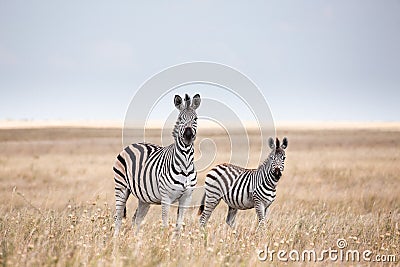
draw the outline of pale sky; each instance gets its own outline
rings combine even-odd
[[[0,4],[0,119],[59,120],[122,120],[132,97],[141,84],[154,74],[170,66],[189,61],[211,61],[231,66],[245,74],[257,84],[267,99],[276,121],[400,121],[400,1],[391,0],[379,1],[150,1],[32,1],[2,0]],[[174,109],[172,101],[166,110]]]

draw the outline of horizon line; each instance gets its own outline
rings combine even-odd
[[[123,129],[124,122],[120,120],[0,120],[0,129],[25,129],[48,128],[111,128]],[[386,121],[281,121],[279,122],[275,122],[275,128],[290,129],[365,129],[389,129],[400,130],[400,122]],[[165,121],[157,120],[151,120],[146,123],[146,129],[161,129]],[[214,123],[205,121],[199,121],[199,125],[201,125],[208,128],[208,129],[221,128]],[[237,125],[251,129],[257,128],[257,123],[253,121],[242,121],[243,125]],[[172,124],[171,127],[165,127],[168,128],[173,128]],[[141,129],[143,127],[137,127],[137,128]],[[134,130],[136,127],[132,127]]]

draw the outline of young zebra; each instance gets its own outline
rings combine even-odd
[[[132,224],[136,226],[138,231],[141,223],[148,211],[151,204],[161,204],[162,208],[162,223],[163,227],[168,227],[168,213],[170,204],[176,201],[179,202],[177,217],[176,230],[180,230],[183,222],[184,209],[190,204],[192,191],[197,182],[197,174],[193,163],[194,155],[193,143],[196,137],[197,127],[197,117],[196,110],[199,106],[201,101],[199,94],[196,94],[191,102],[190,97],[186,94],[184,102],[180,96],[176,95],[174,99],[175,106],[179,111],[179,115],[172,134],[175,140],[174,144],[164,147],[147,143],[136,143],[128,146],[118,155],[113,168],[114,173],[116,204],[115,229],[114,236],[118,235],[120,229],[122,218],[126,216],[126,202],[130,194],[134,195],[138,200],[138,206],[132,219]]]
[[[281,146],[277,137],[275,145],[273,138],[268,138],[269,146],[272,150],[267,159],[256,169],[246,169],[230,164],[222,164],[215,167],[207,174],[205,182],[205,192],[198,213],[201,216],[199,221],[201,226],[205,226],[212,212],[222,199],[228,204],[229,208],[226,222],[229,226],[233,227],[238,209],[242,210],[255,208],[258,219],[259,225],[264,223],[268,208],[274,200],[276,195],[276,186],[281,176],[284,169],[285,153],[288,143],[287,137],[284,137]]]

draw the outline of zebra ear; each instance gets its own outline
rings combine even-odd
[[[272,149],[276,148],[275,147],[274,141],[272,137],[271,136],[268,140],[269,147]]]
[[[193,97],[192,106],[191,104],[192,109],[196,110],[199,106],[201,102],[201,99],[199,94],[197,94]]]
[[[182,99],[179,95],[175,95],[174,100],[175,107],[179,110],[182,110],[184,107]]]
[[[282,141],[281,149],[282,147],[282,149],[286,149],[288,145],[288,141],[286,137],[284,137]]]

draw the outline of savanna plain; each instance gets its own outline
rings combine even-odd
[[[176,209],[172,208],[170,214],[171,229],[161,229],[160,206],[152,206],[139,232],[135,234],[131,228],[131,218],[137,206],[137,200],[132,197],[128,200],[127,215],[121,235],[113,239],[114,185],[112,168],[116,155],[122,150],[121,129],[115,128],[53,127],[6,129],[0,129],[0,264],[6,266],[229,266],[279,265],[291,263],[320,265],[333,264],[371,265],[377,256],[396,255],[392,266],[400,263],[400,127],[372,126],[367,124],[362,127],[278,127],[277,134],[280,138],[287,136],[289,141],[286,156],[285,170],[277,188],[277,198],[271,206],[265,228],[257,229],[255,210],[239,211],[234,230],[225,225],[227,206],[222,201],[213,214],[206,228],[202,230],[198,225],[197,206],[187,210],[185,218],[185,226],[179,236],[172,230],[176,219]],[[258,257],[261,249],[292,251],[315,250],[320,257],[320,251],[338,248],[337,239],[345,239],[347,245],[344,250],[371,250],[370,261],[351,262],[333,261],[326,256],[323,261],[279,261],[276,254],[261,262]],[[198,141],[206,137],[214,140],[217,151],[213,165],[229,160],[231,149],[226,135],[214,130],[199,128]],[[256,149],[261,145],[256,132],[249,131],[250,149]],[[216,151],[212,147],[205,146],[201,153],[196,149],[196,158]],[[244,141],[238,153],[246,158],[249,145]],[[198,173],[199,185],[204,184],[205,173],[210,166]],[[259,162],[256,157],[250,157],[249,167],[256,168]],[[161,143],[154,129],[153,142]]]

